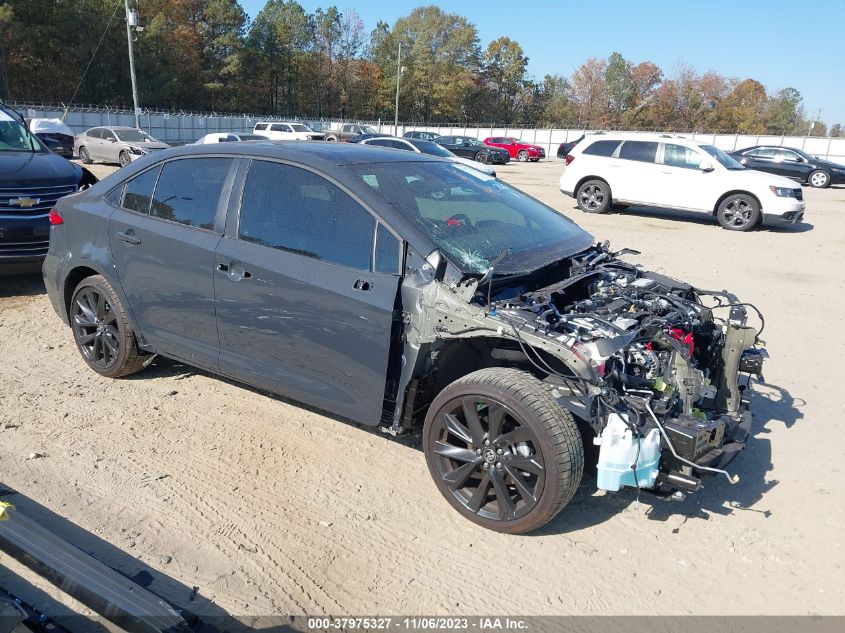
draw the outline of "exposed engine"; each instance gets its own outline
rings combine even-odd
[[[743,392],[751,382],[740,380],[740,372],[760,376],[765,350],[753,347],[759,341],[756,329],[746,326],[746,306],[729,294],[704,291],[656,273],[642,271],[617,259],[605,249],[598,248],[573,261],[564,279],[535,288],[501,289],[489,304],[490,314],[509,326],[529,360],[539,370],[564,384],[562,403],[584,418],[584,406],[602,451],[599,461],[599,486],[615,491],[622,486],[698,489],[700,471],[715,471],[733,480],[722,468],[742,446],[751,424]],[[592,380],[586,381],[554,358],[528,350],[524,342],[526,333],[543,334],[560,343],[591,369]],[[643,466],[640,458],[662,450],[660,460]],[[703,298],[712,299],[712,305],[704,306]]]

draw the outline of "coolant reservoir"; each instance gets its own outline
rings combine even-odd
[[[597,488],[616,492],[623,486],[636,487],[638,482],[640,488],[650,488],[654,486],[658,472],[660,453],[660,437],[658,428],[652,429],[642,438],[636,437],[619,414],[611,413],[600,437],[593,441],[601,447],[597,466],[598,474]],[[636,469],[636,481],[634,474]]]

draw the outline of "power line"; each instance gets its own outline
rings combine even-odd
[[[62,120],[66,117],[69,109],[73,102],[96,55],[113,20],[119,6],[120,6],[121,0],[117,0],[114,11],[110,17],[104,30],[90,59],[74,92],[70,100],[65,109]]]

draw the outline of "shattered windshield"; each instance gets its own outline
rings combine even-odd
[[[592,244],[593,237],[564,216],[518,190],[492,177],[462,165],[444,162],[403,162],[354,165],[348,166],[385,201],[418,225],[450,260],[467,273],[483,274],[495,258],[509,247],[512,253],[496,267],[496,275],[525,273],[585,249]]]

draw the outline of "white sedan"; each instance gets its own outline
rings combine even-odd
[[[210,144],[222,142],[255,141],[253,140],[269,140],[268,137],[260,135],[248,133],[219,132],[215,133],[209,133],[198,139],[194,144]]]
[[[463,165],[490,176],[496,177],[496,170],[491,166],[458,156],[434,142],[413,138],[402,138],[387,136],[366,139],[359,142],[363,144],[413,151],[417,153],[427,154],[449,159],[456,163]]]

